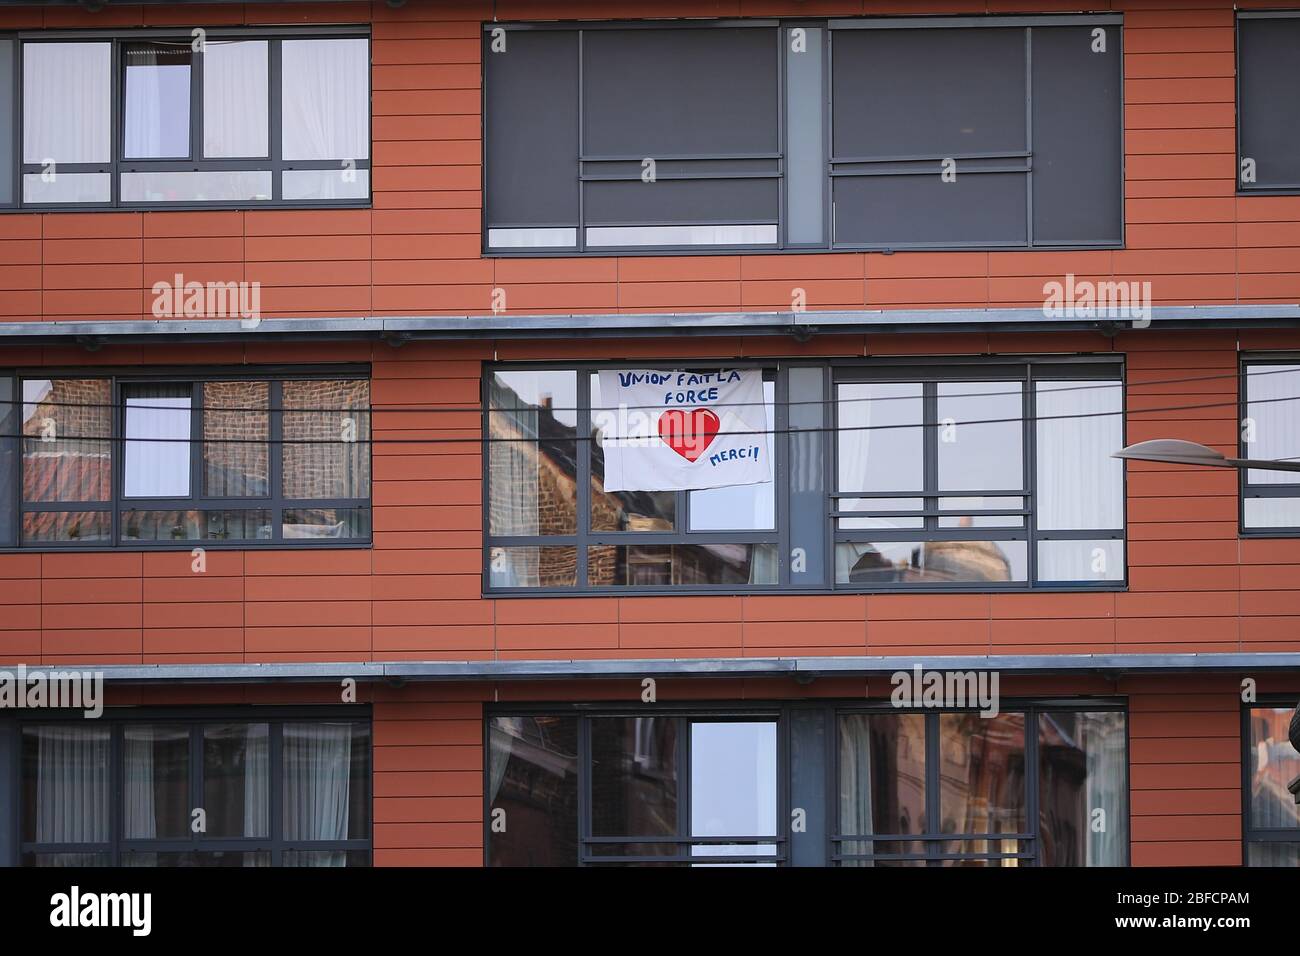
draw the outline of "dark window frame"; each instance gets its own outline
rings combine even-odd
[[[55,710],[18,716],[13,723],[17,740],[12,756],[10,797],[15,811],[10,824],[17,863],[29,853],[85,853],[108,854],[111,866],[119,866],[123,852],[268,852],[271,856],[270,866],[280,868],[285,850],[366,852],[373,866],[375,742],[372,712],[369,704],[355,704],[339,707],[165,708],[107,708],[99,720],[87,722],[81,713]],[[268,836],[207,838],[190,830],[188,838],[127,839],[122,833],[124,790],[124,729],[131,724],[182,724],[189,728],[189,765],[187,779],[191,809],[203,804],[203,727],[228,723],[268,723]],[[54,724],[110,728],[109,784],[110,834],[108,843],[51,844],[24,841],[23,799],[22,730],[28,726],[45,726]],[[368,744],[364,782],[370,838],[333,841],[286,840],[283,835],[283,792],[284,772],[282,738],[284,724],[313,722],[365,725]]]
[[[1027,581],[913,584],[835,584],[835,543],[864,533],[840,531],[832,514],[837,497],[836,386],[840,381],[898,377],[900,369],[923,369],[926,378],[954,381],[988,379],[988,367],[1020,369],[1025,381],[1026,409],[1034,414],[1034,382],[1086,378],[1110,381],[1104,372],[1113,371],[1115,384],[1127,395],[1127,366],[1122,357],[1101,353],[1071,356],[961,356],[810,360],[746,360],[735,362],[696,360],[484,362],[481,381],[482,435],[482,594],[494,597],[536,597],[581,595],[728,594],[774,594],[1060,592],[1122,591],[1128,588],[1127,470],[1120,471],[1123,526],[1119,529],[1045,530],[1037,529],[1035,431],[1033,420],[1025,421],[1026,525],[1023,529],[935,529],[884,532],[904,540],[982,540],[1025,537],[1029,551]],[[773,456],[774,531],[688,531],[688,492],[679,492],[676,532],[587,532],[590,520],[590,454],[582,437],[590,432],[590,397],[587,374],[603,369],[635,368],[764,368],[775,372]],[[496,371],[565,371],[576,370],[578,392],[576,533],[571,535],[508,536],[491,534],[490,437],[490,384]],[[644,586],[623,585],[593,586],[585,584],[587,549],[592,544],[709,544],[714,543],[775,543],[779,573],[775,584],[746,585],[724,584]],[[823,370],[822,409],[829,409],[822,432],[823,567],[827,570],[820,584],[794,584],[789,557],[792,544],[791,436],[805,429],[790,424],[790,368]],[[1051,540],[1118,540],[1124,545],[1124,573],[1121,579],[1096,582],[1035,582],[1037,542]],[[574,586],[495,587],[491,580],[492,547],[577,547],[578,574]],[[1120,409],[1121,429],[1127,420],[1127,408]],[[954,497],[980,496],[967,491]]]
[[[1264,694],[1252,703],[1242,703],[1240,717],[1242,753],[1241,768],[1241,858],[1242,866],[1250,866],[1250,844],[1284,843],[1297,845],[1297,854],[1300,855],[1300,827],[1288,829],[1270,828],[1256,828],[1252,826],[1250,793],[1251,789],[1252,746],[1251,739],[1251,714],[1254,709],[1284,709],[1293,711],[1296,706],[1296,696],[1288,697],[1276,694]]]
[[[485,258],[521,256],[531,258],[589,256],[760,254],[912,250],[1079,250],[1124,249],[1127,224],[1124,208],[1125,131],[1123,122],[1125,99],[1122,66],[1118,92],[1118,200],[1120,236],[1111,240],[1033,241],[1032,131],[1028,129],[1024,171],[1028,196],[1026,243],[965,242],[863,244],[834,241],[833,184],[837,159],[833,156],[832,35],[838,30],[1023,27],[1029,48],[1033,26],[1105,26],[1123,63],[1123,13],[1078,14],[874,17],[798,17],[698,20],[689,21],[483,22],[480,112],[486,117],[491,31],[570,31],[578,34],[579,88],[582,82],[581,33],[585,31],[651,29],[772,28],[778,54],[777,69],[778,165],[777,240],[775,244],[737,244],[641,245],[586,247],[581,188],[574,246],[509,247],[489,245],[489,228],[569,228],[570,224],[489,224],[487,201],[481,208],[481,253]],[[787,205],[787,65],[785,55],[785,29],[807,27],[822,29],[822,71],[821,122],[825,168],[821,183],[823,200],[822,243],[795,242],[788,239],[789,211]],[[481,188],[485,197],[488,191],[489,146],[485,128],[481,149]],[[1033,117],[1032,58],[1027,57],[1026,116]],[[580,181],[586,181],[581,160],[576,164]],[[879,175],[847,170],[838,175]],[[579,101],[579,141],[584,118]],[[685,159],[703,160],[708,156],[692,156]]]
[[[252,372],[245,368],[204,367],[130,371],[108,368],[24,368],[0,371],[0,376],[13,382],[16,431],[21,429],[22,388],[24,380],[73,379],[107,379],[111,385],[111,437],[106,439],[112,451],[110,498],[104,501],[26,501],[24,486],[24,437],[13,438],[15,463],[13,508],[17,519],[14,546],[0,546],[0,553],[33,553],[61,551],[157,551],[370,548],[373,540],[373,413],[371,405],[363,412],[371,418],[371,436],[367,453],[371,478],[369,498],[288,499],[283,493],[283,383],[289,381],[353,380],[373,383],[370,368],[352,365],[335,367],[268,367]],[[192,386],[190,454],[191,495],[184,498],[143,498],[123,495],[125,456],[123,384],[185,383]],[[212,382],[268,382],[268,495],[257,497],[216,497],[203,495],[203,383]],[[272,537],[239,539],[197,538],[156,541],[123,539],[121,529],[123,511],[270,510]],[[22,515],[31,513],[74,511],[109,512],[111,540],[86,542],[36,541],[24,544]],[[312,508],[364,508],[371,512],[371,533],[361,538],[284,538],[283,515],[288,510]]]
[[[203,54],[196,52],[191,69],[190,157],[186,159],[129,159],[124,156],[125,97],[125,66],[121,48],[132,43],[159,41],[192,43],[195,26],[114,30],[49,30],[0,33],[0,38],[16,40],[14,60],[13,203],[0,205],[0,212],[162,210],[174,211],[345,208],[371,208],[373,203],[373,47],[370,25],[291,27],[203,27],[207,40],[264,40],[268,46],[268,156],[263,158],[201,158],[203,122]],[[24,163],[23,124],[23,49],[26,44],[27,43],[110,42],[110,149],[108,162],[59,164],[58,170],[68,173],[91,172],[107,173],[110,178],[109,202],[24,203],[22,193],[23,175],[42,173],[42,164]],[[342,168],[334,160],[284,160],[281,155],[281,99],[282,83],[281,40],[365,39],[369,52],[366,96],[369,114],[367,159],[354,158],[355,170],[364,170],[369,180],[366,199],[282,199],[282,172],[296,170],[332,170]],[[246,170],[270,172],[273,198],[267,200],[152,202],[127,202],[120,199],[122,173],[134,172]]]
[[[1249,469],[1237,469],[1238,493],[1238,535],[1244,538],[1300,538],[1300,526],[1276,526],[1247,527],[1245,512],[1246,500],[1250,498],[1291,497],[1300,498],[1300,473],[1296,473],[1294,481],[1263,484],[1249,482]],[[1238,363],[1238,403],[1237,434],[1238,458],[1252,458],[1250,450],[1245,438],[1243,423],[1249,415],[1248,370],[1253,367],[1300,365],[1300,353],[1272,352],[1268,353],[1241,353]]]
[[[1291,19],[1300,18],[1300,10],[1250,10],[1236,9],[1234,20],[1234,98],[1233,102],[1234,116],[1234,135],[1236,168],[1234,172],[1235,196],[1284,195],[1300,195],[1300,183],[1277,185],[1246,184],[1242,182],[1242,162],[1245,158],[1242,147],[1241,66],[1242,47],[1241,36],[1241,24],[1243,20]]]
[[[609,703],[522,703],[486,707],[483,719],[483,740],[490,741],[493,718],[555,716],[577,719],[578,865],[664,862],[666,857],[591,857],[586,848],[591,842],[591,773],[590,720],[606,717],[676,717],[686,729],[695,721],[746,720],[775,720],[777,727],[777,840],[776,855],[718,858],[763,864],[838,866],[842,860],[837,847],[846,840],[863,840],[863,835],[842,835],[839,828],[840,717],[852,714],[920,714],[926,718],[928,745],[931,723],[937,728],[940,714],[978,713],[977,708],[898,708],[887,699],[726,703],[665,700],[648,709]],[[1040,784],[1037,754],[1038,716],[1045,712],[1120,712],[1125,718],[1124,794],[1128,834],[1123,865],[1130,865],[1132,844],[1131,771],[1131,723],[1127,698],[1114,696],[1058,698],[1042,697],[1007,698],[1001,701],[1000,713],[1024,713],[1026,730],[1026,811],[1031,843],[1042,839],[1038,799]],[[686,829],[671,838],[598,838],[597,842],[647,843],[664,842],[686,845],[702,840],[689,837],[689,779],[683,784],[680,777],[689,777],[689,734],[678,734],[678,808]],[[805,806],[809,837],[802,843],[792,827],[796,793],[820,787],[825,802],[819,807]],[[490,760],[485,759],[483,770],[484,866],[491,866],[493,815]],[[795,723],[801,718],[821,723],[821,747],[800,747],[798,756],[812,765],[795,766]],[[709,860],[686,853],[668,861],[686,865]],[[926,835],[936,843],[967,838],[968,834]],[[1024,856],[1023,866],[1040,866],[1037,848]],[[927,815],[937,802],[938,788],[927,789]],[[927,756],[926,773],[937,776],[940,762]],[[994,863],[1001,858],[992,853],[971,855]],[[743,837],[728,837],[713,842],[747,842]]]

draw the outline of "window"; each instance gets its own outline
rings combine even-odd
[[[1293,11],[1252,11],[1237,13],[1237,74],[1238,188],[1240,192],[1289,193],[1300,191],[1300,105],[1290,91],[1295,82],[1297,58],[1300,54],[1300,14]]]
[[[149,379],[94,377],[0,376],[0,393],[17,395],[0,415],[20,419],[14,430],[21,435],[21,466],[12,443],[0,444],[0,489],[21,482],[21,520],[18,529],[0,521],[0,545],[11,547],[188,547],[192,545],[320,545],[367,542],[370,536],[370,383],[361,377],[254,379],[214,374],[209,379]]]
[[[21,732],[20,822],[22,863],[31,866],[362,866],[370,864],[370,722],[329,717],[205,718],[167,716],[86,722],[43,721],[23,724]],[[205,829],[197,833],[192,826],[194,809],[204,810]]]
[[[1300,412],[1295,398],[1300,395],[1300,361],[1280,357],[1264,361],[1249,360],[1243,365],[1242,388],[1244,413],[1241,434],[1241,458],[1290,462],[1300,461]],[[1250,469],[1242,472],[1242,500],[1241,527],[1243,533],[1300,534],[1300,473],[1289,471]]]
[[[299,36],[285,30],[257,34],[216,28],[204,31],[150,32],[148,39],[88,34],[85,39],[0,39],[0,204],[34,207],[244,208],[265,205],[365,205],[369,200],[370,79],[368,38],[325,29]],[[14,196],[4,169],[14,156],[20,156],[21,188]],[[19,88],[13,87],[14,62],[21,63]],[[23,128],[14,128],[20,102]]]
[[[489,539],[488,586],[493,589],[576,587],[598,591],[616,588],[669,589],[721,586],[741,587],[772,585],[778,582],[774,483],[704,490],[668,492],[604,491],[603,438],[618,409],[602,404],[598,374],[592,369],[500,369],[487,374],[488,441],[487,531]],[[766,382],[767,421],[774,422],[775,381]]]
[[[774,865],[781,859],[783,838],[779,836],[778,736],[775,716],[700,715],[622,716],[501,716],[489,718],[491,749],[488,786],[489,816],[502,811],[507,821],[504,830],[492,833],[488,842],[488,865]],[[589,781],[580,794],[579,776]]]
[[[1121,391],[1115,366],[1097,366],[1084,378],[1081,367],[1027,366],[971,366],[946,370],[900,367],[867,371],[840,369],[835,380],[836,437],[835,564],[835,584],[879,589],[918,586],[989,587],[1120,582],[1124,579],[1122,466],[1108,456],[1122,445]]]
[[[991,717],[965,710],[899,709],[887,701],[730,706],[670,705],[650,717],[581,705],[505,709],[486,718],[490,753],[485,775],[486,860],[489,866],[573,865],[1127,866],[1129,843],[1126,716],[1117,701],[1018,703]]]
[[[1125,717],[1121,711],[1018,710],[987,717],[971,712],[928,713],[879,709],[838,716],[838,832],[833,838],[835,860],[848,866],[1125,866],[1128,851]],[[1032,819],[1030,796],[1036,789],[1039,819]]]
[[[496,252],[821,248],[1116,246],[1122,242],[1121,18],[1097,17],[905,18],[783,22],[756,20],[682,24],[485,25],[483,48],[485,96],[485,251]]]
[[[1289,703],[1284,707],[1279,703],[1272,706],[1259,706],[1246,709],[1244,713],[1246,725],[1244,765],[1248,773],[1245,801],[1245,863],[1250,866],[1300,866],[1300,808],[1287,786],[1300,777],[1300,756],[1290,742],[1289,731],[1295,708]]]
[[[930,365],[863,364],[801,365],[765,371],[767,457],[777,463],[773,481],[705,490],[605,492],[605,440],[621,411],[602,400],[598,370],[590,368],[497,367],[487,373],[486,587],[490,590],[581,589],[595,593],[612,588],[748,590],[791,588],[862,590],[1121,586],[1125,580],[1123,466],[1110,455],[1123,445],[1121,368],[1111,360]]]

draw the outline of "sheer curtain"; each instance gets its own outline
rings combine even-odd
[[[282,43],[282,99],[283,159],[288,160],[368,160],[369,118],[369,42],[363,38],[336,39],[286,40]]]
[[[96,163],[109,161],[111,65],[110,43],[28,43],[23,45],[23,156],[26,163],[43,163],[51,159],[59,163]]]
[[[133,839],[151,839],[157,836],[157,816],[155,799],[154,734],[149,727],[138,729],[128,728],[124,735],[124,830],[127,837]]]
[[[861,714],[840,717],[840,764],[839,829],[842,836],[869,835],[873,832],[870,716]],[[860,843],[855,845],[845,845],[846,852],[870,852],[870,844]]]
[[[190,495],[191,394],[189,385],[134,385],[124,388],[125,424],[124,495],[128,497],[186,497]]]
[[[269,733],[267,724],[251,724],[247,729],[244,769],[244,835],[253,837],[266,835],[269,831]]]
[[[109,840],[109,732],[103,729],[72,726],[47,726],[33,729],[38,741],[35,814],[35,841],[42,843],[100,843]]]
[[[1094,832],[1089,813],[1086,851],[1086,866],[1123,866],[1128,840],[1128,822],[1126,778],[1125,716],[1117,712],[1099,712],[1079,715],[1080,738],[1087,757],[1087,806],[1089,810],[1102,809],[1105,826],[1101,832]]]
[[[286,724],[284,728],[284,834],[286,841],[340,841],[348,838],[349,828],[352,738],[352,727],[348,724],[314,723],[310,724]],[[346,866],[346,851],[313,851],[299,854],[301,861],[314,866]]]
[[[1036,513],[1037,527],[1042,530],[1115,529],[1123,528],[1123,464],[1110,456],[1123,445],[1122,415],[1116,414],[1122,410],[1121,386],[1095,381],[1042,381],[1036,384],[1037,490]],[[1079,581],[1095,579],[1097,574],[1092,568],[1092,546],[1039,549],[1039,577],[1044,580]],[[1062,418],[1052,416],[1095,416]]]
[[[203,56],[204,156],[209,158],[260,157],[268,155],[269,119],[268,45],[265,40],[211,41],[205,44]]]

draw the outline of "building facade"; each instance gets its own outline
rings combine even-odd
[[[1300,12],[1222,0],[943,0],[380,1],[0,5],[0,671],[0,863],[16,865],[1300,865],[1300,813],[1287,786],[1300,772],[1286,729],[1300,692],[1300,485],[1284,473],[1115,460],[1126,443],[1178,437],[1250,460],[1300,457],[1300,106],[1290,92],[1300,54]],[[769,480],[704,488],[625,490],[607,475],[627,413],[608,393],[619,372],[664,372],[667,391],[735,370],[762,394],[752,446]],[[29,690],[103,678],[101,715]]]

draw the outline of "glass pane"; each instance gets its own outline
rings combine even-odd
[[[105,853],[29,853],[22,856],[22,865],[26,867],[66,867],[70,868],[103,867],[110,865],[110,856]]]
[[[1257,707],[1250,710],[1250,754],[1249,826],[1253,829],[1300,828],[1300,808],[1287,788],[1288,783],[1300,775],[1300,757],[1289,741],[1289,726],[1294,710],[1287,707]]]
[[[924,527],[924,517],[903,517],[889,514],[889,512],[914,511],[925,511],[925,500],[921,498],[898,498],[872,497],[852,499],[844,498],[838,500],[838,508],[842,510],[853,509],[870,513],[870,517],[841,517],[837,519],[837,528],[844,529],[920,529]]]
[[[1038,715],[1040,839],[1038,849],[1040,866],[1125,866],[1128,843],[1127,757],[1125,715],[1119,712],[1053,712]]]
[[[107,173],[62,173],[53,170],[42,174],[32,173],[23,175],[23,202],[32,204],[41,203],[86,203],[109,202],[111,198],[111,176]]]
[[[1036,382],[1037,483],[1036,520],[1039,529],[1122,529],[1124,525],[1123,494],[1124,463],[1110,456],[1123,446],[1123,398],[1120,384],[1086,380]]]
[[[149,498],[186,497],[190,496],[192,387],[188,384],[130,384],[123,386],[125,447],[124,451],[123,490],[124,497],[145,497]]]
[[[850,714],[839,717],[839,772],[840,776],[839,829],[842,835],[878,834],[889,836],[924,834],[926,829],[925,742],[925,715],[918,713]],[[842,847],[844,853],[923,853],[923,845],[918,841],[901,841],[890,848],[872,847],[870,842],[862,841],[865,848]]]
[[[678,585],[773,585],[778,581],[777,550],[775,544],[711,544],[707,545],[606,545],[590,547],[588,553],[588,577],[590,585],[640,587]]]
[[[1000,382],[939,382],[937,388],[939,490],[946,491],[1018,490],[1024,487],[1023,454],[1023,382],[1004,381]]]
[[[1027,827],[1026,810],[1025,719],[1024,713],[1003,713],[991,718],[975,713],[942,713],[940,717],[940,832],[957,834],[1024,833]]]
[[[678,799],[677,719],[670,717],[613,718],[600,717],[591,719],[591,797],[592,835],[597,836],[675,836],[678,832]]]
[[[287,40],[282,41],[282,113],[283,159],[288,160],[356,160],[369,159],[370,102],[370,72],[369,41],[362,38]]]
[[[1257,867],[1300,867],[1300,842],[1260,842],[1247,843],[1248,866]]]
[[[998,527],[1024,527],[1024,517],[1009,515],[980,515],[979,511],[1024,509],[1024,499],[1017,497],[996,497],[975,496],[971,497],[942,497],[937,501],[940,511],[960,511],[968,510],[972,513],[939,516],[938,522],[939,528]]]
[[[24,500],[31,502],[48,501],[108,501],[111,489],[112,442],[107,440],[111,435],[111,385],[108,379],[23,380]]]
[[[490,584],[494,588],[533,587],[560,587],[576,585],[577,547],[505,547],[493,546],[489,553]]]
[[[1123,580],[1125,575],[1125,543],[1121,540],[1050,540],[1037,543],[1037,580],[1042,581],[1091,583]]]
[[[16,379],[0,374],[0,500],[7,503],[5,507],[0,507],[0,547],[11,547],[16,544],[17,532],[17,516],[14,509],[8,504],[14,501],[17,494],[16,483],[18,472],[18,421]]]
[[[270,867],[272,855],[267,851],[255,852],[228,850],[199,852],[147,852],[129,851],[122,854],[122,867]]]
[[[578,864],[578,770],[577,719],[573,717],[504,717],[493,717],[489,723],[489,814],[504,812],[504,830],[489,832],[488,863],[492,866],[573,866]]]
[[[369,794],[370,772],[370,739],[368,726],[352,723],[317,722],[313,723],[286,723],[283,728],[283,834],[287,841],[335,841],[370,838]]]
[[[371,508],[327,508],[301,509],[286,509],[283,514],[282,535],[285,540],[296,539],[363,539],[369,537],[371,530]]]
[[[208,39],[203,47],[203,99],[204,155],[208,158],[269,156],[268,141],[268,43],[260,40],[229,41]]]
[[[718,530],[768,530],[775,527],[775,481],[764,483],[689,491],[690,531]],[[773,435],[775,428],[774,404],[775,398],[775,381],[764,381],[764,393],[767,434],[763,436],[765,460],[772,461]]]
[[[22,731],[22,770],[23,840],[36,843],[104,843],[110,839],[110,732],[108,727],[65,725],[25,726]],[[61,855],[44,861],[37,861],[37,865],[76,865]]]
[[[49,164],[105,163],[110,160],[111,92],[111,44],[107,42],[28,42],[23,45],[23,161],[50,168]]]
[[[771,836],[777,833],[776,723],[772,721],[693,721],[691,725],[691,835],[697,837]],[[749,854],[755,852],[753,847],[701,846],[694,848],[704,855],[718,855],[736,850]]]
[[[778,241],[777,225],[754,224],[750,225],[702,225],[624,226],[590,227],[585,230],[587,245],[593,247],[635,247],[639,246],[668,247],[699,245],[738,246],[745,245],[773,245]]]
[[[1018,867],[1027,863],[1032,844],[1028,841],[979,839],[981,840],[943,841],[938,851],[943,857],[939,865],[947,867]],[[1027,855],[1022,857],[1017,854]]]
[[[45,511],[41,512],[28,512],[23,515],[22,536],[24,542],[93,542],[110,540],[112,512],[108,511]]]
[[[607,405],[602,396],[598,374],[592,373],[590,379],[592,436],[591,449],[592,484],[591,499],[591,527],[593,531],[672,531],[675,527],[677,494],[671,491],[628,491],[608,492],[604,490],[605,468],[604,444],[608,432],[619,433],[618,421],[619,415],[633,413],[639,410],[623,410]]]
[[[577,373],[572,371],[497,371],[489,383],[489,531],[495,535],[559,535],[576,533],[577,462]]]
[[[213,497],[266,497],[269,491],[269,457],[267,441],[269,437],[269,384],[265,382],[204,382],[203,387],[203,495]]]
[[[1027,580],[1027,543],[1022,540],[994,541],[957,540],[903,541],[839,542],[836,546],[836,582],[842,584],[882,584],[1013,583]]]
[[[1284,400],[1300,395],[1300,365],[1251,365],[1246,368],[1246,409],[1247,427],[1243,429],[1245,438],[1244,456],[1252,459],[1289,460],[1300,458],[1300,410],[1296,401]],[[1296,482],[1296,474],[1280,471],[1248,470],[1247,481],[1251,484],[1287,484]]]
[[[125,541],[266,540],[272,537],[272,513],[268,510],[135,510],[121,511],[121,539]]]
[[[825,240],[824,217],[824,196],[826,163],[823,101],[824,65],[823,29],[801,26],[784,28],[786,127],[785,131],[787,174],[787,238],[792,243],[821,243]],[[793,34],[797,31],[803,34],[805,43],[801,45]]]
[[[368,380],[311,380],[283,382],[283,429],[285,442],[283,454],[283,492],[286,499],[334,498],[368,498],[370,494],[370,393]]]
[[[841,859],[838,865],[844,867],[927,867],[927,853],[924,842],[917,840],[913,841],[845,840],[840,843]]]
[[[190,733],[188,727],[181,725],[128,724],[123,731],[124,757],[123,830],[126,839],[185,838],[190,835],[189,755]]]
[[[367,867],[371,865],[371,856],[368,850],[328,850],[298,850],[286,849],[283,854],[282,865],[286,867]]]
[[[185,158],[189,157],[190,105],[190,87],[192,50],[189,42],[178,41],[166,43],[151,42],[124,44],[121,51],[125,68],[123,154],[127,159],[150,158]]]
[[[204,806],[207,811],[207,837],[263,837],[269,834],[269,807],[270,785],[269,758],[269,729],[266,723],[240,723],[205,726],[203,730],[203,758]]]
[[[918,383],[869,382],[840,384],[837,388],[837,419],[838,490],[842,492],[866,491],[875,492],[921,491],[924,487],[923,418],[922,386]],[[841,510],[869,510],[873,505],[862,501],[849,499],[841,501]]]
[[[17,73],[16,69],[19,46],[17,40],[12,37],[0,38],[0,206],[10,206],[15,202],[14,187],[15,160],[18,154],[18,144],[14,141],[17,134]]]
[[[358,169],[353,165],[340,165],[340,169],[322,170],[285,170],[282,175],[282,199],[295,201],[365,199],[370,196],[369,181],[370,173],[368,169]]]
[[[122,201],[143,203],[186,202],[240,202],[269,201],[272,197],[272,174],[268,171],[242,170],[201,170],[197,171],[156,171],[125,173],[120,176]]]
[[[1286,529],[1300,527],[1300,498],[1292,497],[1246,497],[1243,504],[1243,519],[1245,528],[1277,528]],[[1264,473],[1251,471],[1251,474]]]

